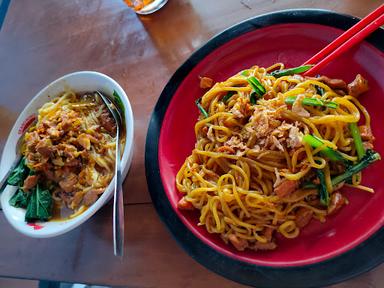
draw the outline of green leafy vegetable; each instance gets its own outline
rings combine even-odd
[[[26,209],[25,220],[27,222],[41,221],[45,221],[49,220],[52,216],[53,201],[51,194],[48,190],[44,190],[40,188],[39,183],[31,192],[30,200],[28,204]]]
[[[248,70],[244,70],[240,73],[242,76],[246,76],[247,78],[248,74]]]
[[[319,184],[318,188],[320,199],[320,201],[323,205],[328,206],[329,204],[329,193],[326,185],[324,172],[320,169],[317,169],[316,171],[317,177],[318,177],[320,181],[320,186]]]
[[[327,101],[316,98],[303,98],[301,103],[302,105],[315,106],[321,106],[330,108],[335,109],[338,107],[338,103],[330,101]],[[289,96],[285,98],[285,103],[292,106],[296,99],[296,96]]]
[[[340,183],[349,179],[355,174],[359,172],[368,166],[376,161],[381,159],[380,154],[377,152],[373,150],[367,150],[360,162],[354,165],[349,166],[343,174],[337,176],[332,179],[332,185],[334,186]]]
[[[25,178],[29,175],[33,175],[34,171],[28,168],[25,163],[25,158],[23,157],[20,161],[7,180],[9,185],[18,186],[16,193],[10,198],[9,203],[12,207],[24,208],[26,209],[25,220],[27,222],[31,222],[39,220],[42,221],[46,221],[52,217],[53,200],[51,194],[48,189],[43,189],[37,184],[34,188],[27,192],[24,192],[22,188]]]
[[[350,123],[349,126],[350,131],[352,136],[353,137],[356,150],[358,157],[358,158],[360,161],[363,157],[365,153],[365,150],[362,141],[359,129],[358,128],[357,123]]]
[[[9,201],[9,204],[14,207],[19,208],[27,208],[27,207],[29,200],[30,193],[29,192],[25,192],[19,187],[15,194],[13,195]]]
[[[335,161],[339,161],[346,162],[347,160],[337,151],[328,147],[324,147],[321,151],[322,154],[330,159],[330,160]],[[323,145],[324,144],[322,140],[315,136],[314,136],[307,134],[305,135],[304,135],[302,140],[308,144],[313,148],[315,149]]]
[[[195,103],[200,111],[204,116],[206,118],[210,117],[209,116],[209,115],[206,110],[202,107],[200,103],[201,99],[202,98],[198,98],[195,102]]]
[[[21,157],[20,161],[14,169],[8,178],[7,181],[8,184],[14,186],[22,186],[23,184],[24,179],[26,178],[29,172],[29,168],[26,166],[25,161],[25,157]]]
[[[298,74],[308,71],[309,69],[313,67],[313,65],[304,65],[302,66],[301,66],[293,68],[278,70],[276,70],[270,73],[270,75],[274,76],[275,78],[279,78],[279,77],[291,75]]]
[[[121,99],[121,96],[117,93],[118,92],[114,90],[114,92],[113,90],[114,101],[123,115],[121,115],[124,120],[125,109],[124,105]]]
[[[236,95],[236,91],[229,91],[223,98],[222,100],[225,104],[235,93]]]

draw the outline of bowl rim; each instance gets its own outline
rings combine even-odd
[[[229,28],[212,38],[205,44],[191,55],[176,71],[165,86],[153,111],[148,130],[146,143],[145,156],[146,174],[149,191],[153,202],[158,214],[176,240],[190,256],[209,269],[232,280],[248,285],[260,287],[315,287],[334,284],[368,271],[384,261],[384,252],[378,253],[382,247],[381,243],[384,239],[384,231],[383,227],[366,240],[350,250],[332,258],[316,263],[304,265],[279,267],[258,265],[238,260],[218,252],[205,243],[186,227],[171,206],[162,183],[158,159],[159,138],[164,117],[168,106],[174,94],[185,77],[201,60],[218,47],[231,40],[245,33],[276,24],[303,23],[318,24],[335,28],[346,30],[359,21],[359,18],[323,9],[289,9],[261,15],[244,21]],[[380,28],[365,40],[380,50],[384,52],[384,44],[381,40],[384,36],[384,30]],[[353,264],[357,259],[365,259],[358,265]]]
[[[131,105],[128,96],[119,84],[112,78],[105,74],[95,71],[78,71],[66,74],[49,83],[34,95],[19,114],[10,131],[3,149],[1,159],[1,166],[5,165],[10,166],[9,161],[5,162],[5,155],[7,148],[13,137],[19,128],[19,124],[23,117],[27,116],[26,120],[30,117],[26,114],[37,113],[37,109],[42,106],[31,110],[30,106],[40,98],[45,96],[45,94],[50,95],[50,90],[57,86],[68,86],[72,88],[70,84],[66,83],[67,79],[79,77],[99,77],[100,79],[92,80],[97,82],[101,80],[105,80],[105,86],[110,85],[111,90],[116,90],[121,98],[125,109],[125,119],[126,125],[125,130],[125,146],[121,162],[123,166],[123,180],[126,176],[132,162],[133,152],[134,126],[134,119]],[[97,201],[81,214],[71,219],[54,222],[37,222],[37,225],[25,223],[25,225],[18,225],[19,221],[15,221],[12,216],[12,209],[23,209],[11,207],[8,202],[10,197],[14,194],[16,187],[7,187],[0,196],[1,207],[8,222],[19,232],[30,237],[37,238],[48,238],[58,236],[76,228],[93,216],[100,208],[104,206],[113,195],[112,185],[115,178],[113,178],[105,191]],[[58,228],[52,231],[49,229],[40,229],[44,223],[52,223],[47,225],[57,226]],[[28,228],[25,226],[32,226],[33,229]],[[59,95],[52,96],[53,99]],[[8,189],[13,191],[5,191]]]

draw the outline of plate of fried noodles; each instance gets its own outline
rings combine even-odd
[[[253,18],[230,28],[212,39],[189,58],[175,73],[163,91],[154,110],[147,136],[146,159],[147,180],[152,198],[157,211],[173,235],[185,250],[200,263],[223,276],[242,283],[259,287],[316,287],[336,283],[365,272],[383,262],[384,191],[380,177],[384,168],[380,155],[384,155],[384,136],[381,128],[384,118],[380,107],[384,103],[382,73],[384,65],[384,30],[377,31],[358,47],[351,50],[324,68],[319,75],[302,76],[311,67],[300,65],[355,23],[359,19],[323,10],[287,10]]]

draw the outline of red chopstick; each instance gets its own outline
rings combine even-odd
[[[315,55],[304,63],[304,65],[311,64],[316,64],[311,69],[304,73],[305,76],[314,75],[322,68],[341,54],[360,42],[364,39],[375,30],[384,24],[384,4],[383,4],[345,32],[337,38]]]

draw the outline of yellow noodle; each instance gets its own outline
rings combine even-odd
[[[269,73],[276,69],[284,69],[284,64],[278,62],[267,68],[253,66],[215,85],[202,96],[201,104],[208,114],[207,119],[201,114],[195,126],[196,144],[191,154],[185,161],[176,175],[176,187],[184,196],[184,200],[190,202],[200,213],[199,225],[203,225],[209,233],[218,233],[225,242],[257,250],[260,245],[271,245],[269,249],[276,247],[274,234],[279,233],[287,238],[296,238],[300,232],[299,223],[302,212],[311,213],[312,217],[324,223],[329,209],[320,203],[319,192],[313,185],[318,185],[316,169],[323,171],[327,193],[331,199],[338,188],[332,185],[332,178],[342,173],[345,168],[342,163],[332,163],[323,150],[328,149],[335,150],[343,158],[353,163],[358,161],[354,145],[354,141],[348,129],[348,124],[358,122],[362,113],[369,128],[370,124],[369,114],[356,98],[348,95],[342,97],[326,84],[320,81],[295,75],[276,78]],[[320,99],[336,103],[337,108],[306,106],[301,107],[306,113],[295,113],[291,105],[285,105],[285,98],[294,96]],[[249,101],[254,88],[248,81],[253,75],[266,90],[267,97],[258,100],[256,105]],[[308,133],[320,138],[323,144],[316,148],[302,141],[302,137]],[[370,192],[374,190],[361,185],[361,172],[352,177],[353,187]],[[229,90],[235,93],[224,103],[223,98]],[[316,86],[323,89],[323,95],[319,95]],[[301,186],[310,182],[310,189]]]
[[[38,121],[24,136],[25,143],[22,152],[26,159],[26,164],[39,178],[39,185],[50,190],[55,201],[62,207],[66,206],[71,209],[73,213],[67,217],[73,218],[84,212],[104,191],[114,176],[114,170],[116,143],[115,132],[108,130],[101,119],[109,112],[99,97],[90,93],[84,96],[68,90],[45,104],[38,111]],[[178,188],[183,189],[183,183],[178,183]],[[89,192],[93,197],[86,197]],[[110,114],[110,119],[103,120],[114,120]],[[124,141],[121,142],[122,148],[124,147]],[[69,184],[65,181],[71,180]]]

